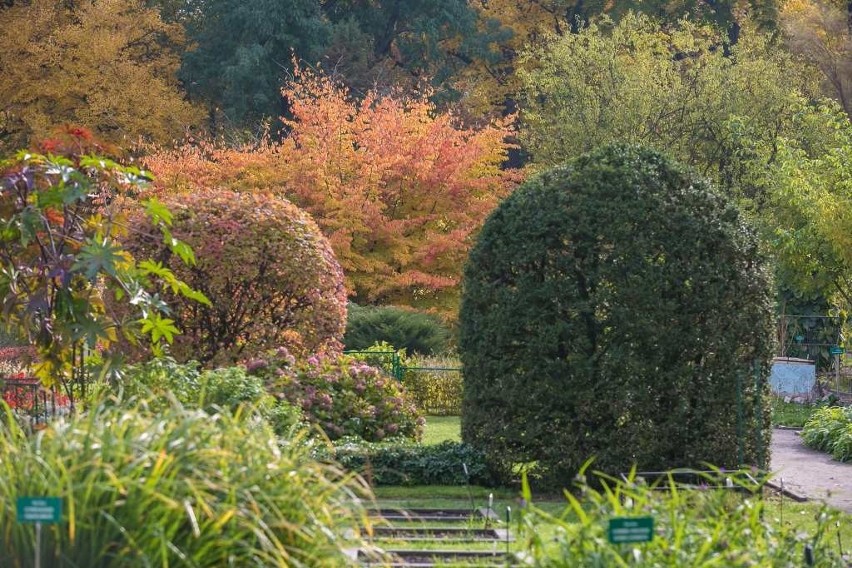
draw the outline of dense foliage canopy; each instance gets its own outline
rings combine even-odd
[[[715,194],[707,184],[658,153],[631,146],[613,146],[598,151],[531,179],[500,205],[485,224],[466,268],[460,320],[460,350],[465,373],[462,426],[463,440],[483,450],[505,477],[517,463],[537,463],[537,471],[554,484],[566,484],[586,459],[596,457],[596,467],[611,473],[627,472],[632,465],[651,470],[700,465],[707,462],[726,467],[763,462],[768,438],[768,410],[763,404],[771,345],[773,310],[769,274],[758,251],[758,240],[744,225],[738,211]]]

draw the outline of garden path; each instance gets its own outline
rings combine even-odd
[[[805,446],[796,430],[775,428],[773,432],[771,468],[775,474],[774,482],[779,483],[783,479],[785,487],[810,499],[822,500],[834,507],[852,514],[852,463],[843,463],[833,460],[829,454],[814,450]]]

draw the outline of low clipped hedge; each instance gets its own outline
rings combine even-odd
[[[332,446],[316,450],[314,456],[321,460],[333,460],[342,467],[362,475],[372,486],[389,485],[414,486],[419,485],[463,485],[467,484],[490,486],[494,481],[487,468],[484,454],[463,443],[448,441],[435,445],[412,444],[404,442],[369,443],[350,438],[338,441]]]
[[[63,522],[43,527],[42,564],[53,568],[181,566],[210,567],[244,566],[330,568],[355,564],[346,555],[343,547],[360,546],[358,527],[367,521],[359,496],[365,496],[366,488],[334,466],[311,460],[307,446],[297,440],[283,444],[262,421],[252,420],[245,412],[210,414],[176,405],[150,412],[143,402],[133,409],[125,405],[101,405],[84,414],[29,436],[17,424],[7,406],[5,419],[0,422],[0,567],[9,568],[30,567],[34,552],[32,526],[18,523],[15,503],[18,496],[56,496],[63,500]]]
[[[822,407],[814,411],[801,432],[801,436],[805,444],[812,448],[829,453],[837,460],[843,462],[852,461],[852,406],[848,407]]]

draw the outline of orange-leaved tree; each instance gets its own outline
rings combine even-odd
[[[417,98],[371,92],[361,99],[353,98],[348,91],[320,73],[297,68],[295,79],[283,89],[292,115],[284,120],[288,135],[279,143],[270,143],[258,148],[229,150],[198,143],[173,151],[153,153],[147,161],[166,191],[184,191],[202,187],[220,187],[240,191],[272,191],[281,194],[309,212],[328,238],[346,275],[348,287],[358,303],[404,305],[453,314],[458,304],[460,275],[472,238],[488,214],[521,178],[519,171],[501,169],[510,146],[511,117],[480,128],[463,128],[451,113],[439,112],[424,93]]]

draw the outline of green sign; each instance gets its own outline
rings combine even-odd
[[[61,519],[62,507],[62,502],[61,498],[55,497],[21,497],[17,499],[17,516],[18,522],[25,523],[59,523]]]
[[[652,540],[654,532],[654,521],[653,517],[638,517],[632,518],[621,517],[610,519],[609,523],[608,538],[611,543],[624,543],[647,542]]]
[[[839,346],[831,346],[830,349],[830,354],[833,355],[840,355],[844,353],[844,348]]]

